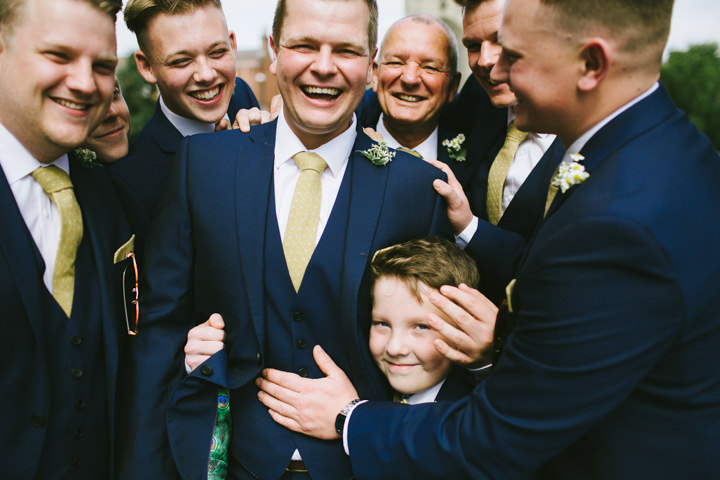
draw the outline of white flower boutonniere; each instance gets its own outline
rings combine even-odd
[[[585,157],[579,154],[570,154],[571,161],[564,161],[559,165],[557,173],[553,176],[551,184],[559,188],[564,194],[568,189],[585,181],[590,175],[580,163]]]
[[[382,141],[372,146],[370,149],[363,151],[359,151],[362,155],[366,157],[369,161],[376,165],[380,166],[384,166],[388,164],[395,156],[395,152],[390,150],[385,142]]]
[[[466,159],[466,149],[462,146],[465,140],[465,136],[462,132],[452,139],[447,139],[443,140],[442,144],[447,150],[450,159],[454,160],[458,162],[464,162]]]
[[[100,166],[104,166],[97,160],[97,154],[92,150],[84,148],[77,148],[72,151],[72,153],[78,160],[81,166],[85,168],[91,168]]]

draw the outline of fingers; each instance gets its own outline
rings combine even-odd
[[[316,363],[323,372],[328,376],[336,376],[340,375],[344,377],[345,375],[343,371],[337,366],[331,358],[320,346],[321,345],[316,345],[313,350],[313,356]]]
[[[494,324],[498,309],[490,300],[477,290],[470,287],[462,283],[459,287],[444,286],[440,288],[440,293],[465,309],[474,317],[482,320],[488,323]]]
[[[270,112],[270,120],[274,120],[279,114],[282,110],[283,102],[281,94],[277,94],[271,99]]]
[[[373,140],[377,142],[381,142],[383,141],[383,137],[380,133],[369,127],[362,128],[366,135],[367,135]]]
[[[218,329],[223,329],[225,325],[224,322],[223,318],[220,314],[214,313],[209,318],[207,323],[212,327]]]
[[[454,348],[453,348],[441,339],[435,339],[433,343],[437,351],[439,352],[449,360],[454,363],[459,365],[468,366],[473,364],[474,360],[468,355]]]
[[[215,129],[216,133],[218,131],[229,130],[230,128],[230,124],[228,120],[224,118],[223,119],[219,121],[216,125]]]
[[[238,129],[245,133],[249,132],[252,126],[259,125],[270,121],[271,117],[270,113],[266,111],[263,111],[256,107],[249,109],[242,109],[238,111],[233,125],[233,129]]]

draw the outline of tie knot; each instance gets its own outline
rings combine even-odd
[[[508,127],[507,138],[512,140],[518,144],[520,143],[527,137],[528,133],[520,130],[516,127],[513,120]]]
[[[54,165],[52,165],[45,167],[38,167],[31,173],[32,177],[36,180],[47,194],[49,194],[72,187],[73,186],[69,176],[64,170]]]
[[[326,162],[324,161],[322,157],[315,153],[311,152],[301,152],[296,154],[293,158],[301,171],[309,170],[313,170],[321,174],[327,166]]]

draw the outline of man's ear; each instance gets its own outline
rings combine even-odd
[[[378,70],[379,66],[377,62],[378,61],[373,61],[372,66],[372,90],[377,93],[378,81]]]
[[[592,38],[585,43],[580,52],[580,59],[583,64],[581,68],[581,74],[578,80],[578,87],[580,91],[587,92],[593,90],[598,87],[607,74],[609,69],[612,53],[612,49],[608,42],[602,38]]]
[[[376,57],[378,50],[376,47],[369,59],[370,63],[368,69],[366,81],[366,85],[370,85],[373,81],[373,77],[374,67],[375,61],[374,60]]]
[[[448,94],[447,102],[451,102],[454,100],[458,90],[462,75],[460,72],[456,72],[454,76],[452,77]]]
[[[270,45],[273,55],[273,61],[269,66],[269,70],[271,74],[276,76],[277,67],[276,62],[277,64],[278,51],[279,45],[276,45],[273,35],[270,35],[269,38]]]
[[[234,56],[236,55],[237,49],[236,37],[234,31],[230,30],[228,31],[229,36],[230,46]]]
[[[148,83],[155,84],[157,83],[157,79],[151,67],[150,61],[147,55],[141,50],[137,50],[134,54],[136,64],[138,71],[141,75]]]

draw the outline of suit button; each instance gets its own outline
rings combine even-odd
[[[83,376],[83,369],[79,367],[74,367],[71,371],[72,376],[76,378],[79,378]]]
[[[298,374],[302,377],[307,377],[308,375],[308,371],[305,367],[301,367],[298,371]]]
[[[79,335],[74,335],[70,338],[70,342],[72,346],[79,347],[83,342],[83,337]]]
[[[80,457],[74,457],[72,460],[72,465],[74,468],[78,468],[82,465],[83,461]]]
[[[262,357],[260,352],[256,352],[256,360],[258,365],[262,365]]]
[[[208,365],[203,365],[200,370],[200,373],[205,376],[209,377],[213,375],[214,371],[213,368]]]
[[[303,314],[300,312],[294,312],[293,317],[294,320],[299,322],[303,320]]]
[[[85,407],[85,403],[84,401],[80,399],[76,399],[74,406],[76,410],[83,410]]]
[[[305,339],[300,339],[297,341],[297,345],[299,349],[305,349],[307,343]]]
[[[75,428],[73,431],[73,435],[74,439],[79,440],[83,438],[84,434],[84,432],[79,428]]]
[[[30,418],[30,422],[32,426],[37,428],[41,428],[45,426],[45,418],[43,415],[35,414],[37,415],[32,415]]]

